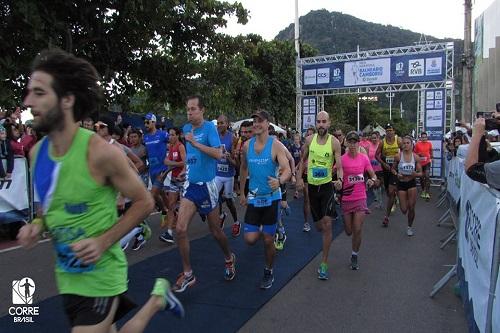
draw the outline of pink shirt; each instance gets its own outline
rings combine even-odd
[[[382,168],[380,164],[377,160],[375,156],[376,156],[376,154],[379,144],[375,144],[370,141],[369,141],[368,145],[367,143],[368,156],[370,160],[372,167],[375,172],[380,171],[382,171]]]
[[[372,168],[371,163],[365,154],[358,153],[356,157],[352,158],[347,152],[342,156],[343,180],[343,187],[342,202],[348,201],[367,200],[366,191],[365,180],[364,173]]]

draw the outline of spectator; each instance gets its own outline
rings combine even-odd
[[[20,107],[16,107],[15,109],[8,110],[5,115],[5,122],[7,123],[16,124],[20,124],[21,120],[21,111]]]
[[[33,146],[37,142],[32,132],[31,127],[27,127],[27,131],[21,138],[20,129],[21,125],[17,124],[10,123],[5,125],[7,132],[7,137],[9,141],[14,154],[15,155],[24,156],[22,157],[28,156],[29,151]]]
[[[94,131],[94,122],[92,118],[90,117],[86,117],[86,118],[82,120],[82,127],[88,130],[93,131]]]
[[[472,138],[469,147],[465,164],[466,172],[469,177],[476,181],[487,184],[493,188],[500,190],[500,160],[488,163],[486,163],[480,159],[481,152],[480,151],[480,145],[484,135],[485,135],[485,118],[478,118],[475,123]],[[500,113],[493,114],[493,118],[496,119],[496,127],[500,126]]]
[[[0,124],[0,179],[10,179],[13,171],[14,165],[14,155],[9,141],[11,141],[7,139],[6,129]],[[4,168],[2,159],[6,159],[6,171]]]

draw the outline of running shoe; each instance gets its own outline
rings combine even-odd
[[[275,237],[275,246],[276,250],[283,250],[284,246],[284,244],[286,240],[287,239],[286,234],[282,234],[276,233],[277,237]]]
[[[201,214],[200,212],[200,217],[202,221],[202,222],[206,222],[207,216],[205,214]]]
[[[414,232],[412,228],[411,227],[407,227],[407,233],[406,231],[407,236],[412,237],[414,234]]]
[[[426,192],[424,191],[422,191],[420,195],[420,196],[422,199],[426,199]]]
[[[167,231],[166,231],[158,237],[162,241],[166,243],[171,243],[171,244],[175,243],[175,241],[172,235]]]
[[[386,216],[385,215],[382,225],[384,227],[388,227],[389,222],[389,218]]]
[[[358,260],[358,256],[356,255],[352,255],[351,258],[351,262],[350,266],[351,270],[359,270]]]
[[[264,270],[264,274],[260,284],[260,288],[263,289],[270,289],[274,281],[273,271],[265,268]]]
[[[167,221],[168,223],[167,215],[162,213],[161,218],[160,228],[164,228],[167,227]]]
[[[185,276],[187,275],[183,273],[185,272],[181,272],[178,276],[176,283],[172,289],[176,292],[179,293],[183,292],[189,287],[195,284],[196,280],[196,279],[193,273],[189,276]]]
[[[303,228],[303,232],[309,232],[311,229],[311,227],[309,223],[307,221],[305,224],[304,222]]]
[[[391,209],[391,213],[394,213],[396,209],[396,203],[394,203]]]
[[[161,278],[157,278],[154,285],[151,295],[160,296],[164,300],[163,304],[162,309],[167,311],[171,311],[174,315],[181,318],[184,317],[185,313],[182,303],[178,300],[172,292],[168,280]]]
[[[328,265],[325,263],[321,263],[319,268],[318,269],[318,279],[323,280],[328,280],[329,276],[328,271]]]
[[[224,223],[227,216],[227,215],[224,211],[222,214],[221,213],[219,217],[220,221],[219,219],[220,228],[223,229],[224,227]]]
[[[146,240],[142,234],[140,234],[136,237],[135,238],[134,243],[131,249],[134,251],[138,251],[139,250],[145,245],[146,241]]]
[[[226,281],[230,281],[234,279],[235,275],[235,269],[236,257],[234,253],[231,254],[231,259],[228,263],[228,261],[225,262],[225,271],[224,278]]]
[[[141,228],[142,226],[142,234],[145,240],[149,240],[151,238],[152,232],[150,227],[149,226],[146,221],[143,221],[140,225]]]
[[[425,201],[430,201],[431,197],[429,193],[426,193],[425,199],[427,200]]]
[[[124,251],[128,248],[129,244],[129,242],[126,243],[121,246],[122,250],[123,251]]]
[[[233,223],[231,233],[233,238],[234,237],[238,237],[240,234],[241,225],[239,221]]]

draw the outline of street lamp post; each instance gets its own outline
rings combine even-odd
[[[390,91],[389,93],[385,95],[388,99],[389,97],[389,109],[390,113],[389,115],[391,122],[392,120],[392,99],[393,99],[395,95]]]

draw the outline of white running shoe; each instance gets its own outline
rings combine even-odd
[[[407,230],[406,234],[410,237],[414,235],[414,232],[412,228],[410,227],[408,227]]]

